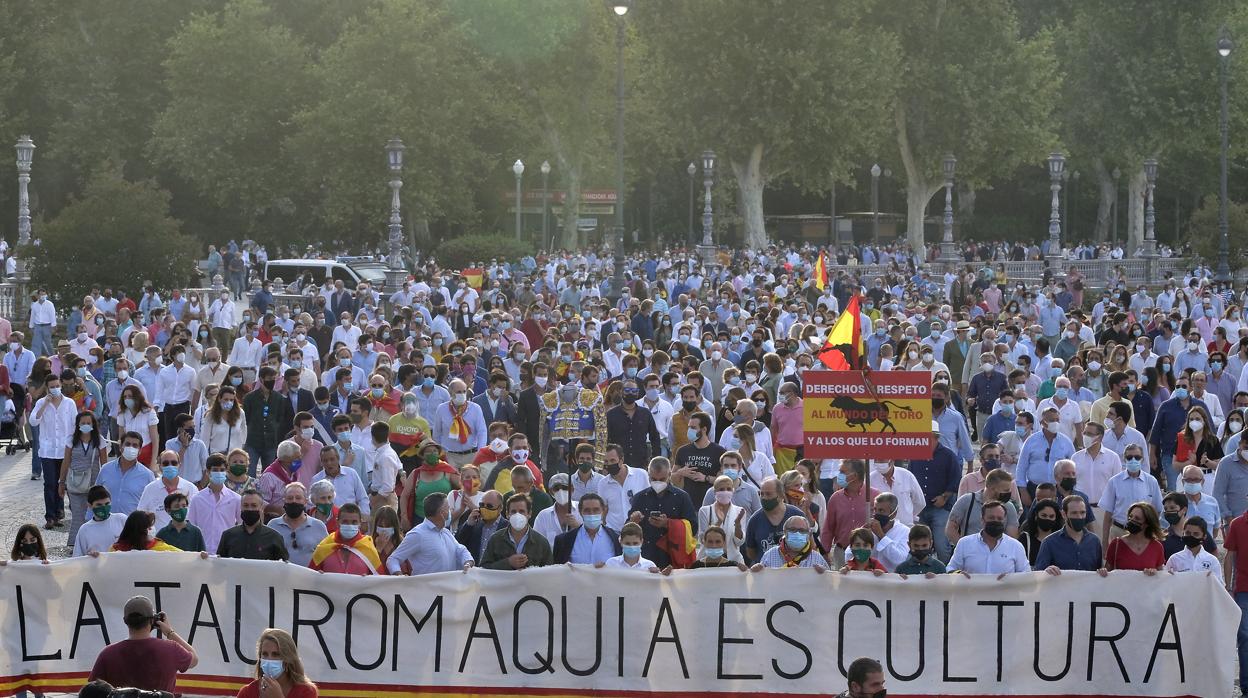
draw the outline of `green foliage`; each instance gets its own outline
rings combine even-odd
[[[1186,238],[1191,243],[1193,251],[1201,257],[1212,267],[1217,264],[1220,242],[1219,211],[1219,198],[1215,193],[1205,197],[1189,219]],[[1228,217],[1229,267],[1234,270],[1244,267],[1248,254],[1248,205],[1228,200]]]
[[[137,298],[140,282],[150,281],[159,289],[184,287],[196,277],[195,265],[199,257],[199,244],[180,230],[181,223],[169,215],[169,194],[151,181],[131,182],[125,180],[115,166],[89,177],[82,198],[73,199],[55,217],[36,232],[42,243],[30,249],[32,283],[48,289],[50,295],[64,304],[77,304],[93,285],[125,290]]]
[[[511,236],[500,234],[473,234],[455,238],[440,244],[432,255],[440,266],[453,269],[479,265],[494,259],[516,261],[527,255],[533,254],[534,250],[529,242],[517,241]]]

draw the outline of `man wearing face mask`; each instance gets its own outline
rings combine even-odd
[[[1088,508],[1084,499],[1078,496],[1068,496],[1061,499],[1064,526],[1060,531],[1045,538],[1040,547],[1034,567],[1036,571],[1043,570],[1049,575],[1058,576],[1064,571],[1097,571],[1103,578],[1108,574],[1103,565],[1103,548],[1100,540],[1089,528],[1091,522],[1087,519]]]
[[[820,574],[828,568],[827,560],[820,554],[810,530],[810,522],[804,515],[786,517],[783,526],[783,536],[780,542],[768,548],[762,555],[760,560],[751,567],[752,571],[757,572],[766,569],[799,568],[815,568]]]
[[[452,466],[457,467],[472,462],[476,452],[486,444],[487,427],[481,407],[467,400],[467,385],[463,380],[455,379],[449,383],[450,400],[436,408],[433,418],[433,437],[447,453],[447,460]]]
[[[911,526],[917,519],[918,513],[924,509],[926,500],[923,490],[914,474],[907,468],[897,468],[893,461],[873,459],[870,463],[871,472],[870,477],[871,486],[882,493],[890,493],[896,500],[893,512],[896,520],[905,527]]]
[[[174,345],[170,351],[172,362],[159,370],[158,377],[158,391],[163,405],[162,416],[163,433],[170,436],[176,433],[175,421],[179,415],[190,414],[192,397],[196,391],[197,377],[196,372],[187,363],[186,347],[182,345]]]
[[[1125,470],[1110,478],[1097,506],[1104,512],[1101,537],[1102,544],[1107,547],[1109,540],[1126,534],[1126,524],[1130,509],[1136,502],[1146,502],[1152,505],[1155,511],[1163,511],[1161,490],[1157,481],[1153,476],[1144,470],[1143,452],[1139,446],[1130,445],[1125,448],[1123,460]]]
[[[507,528],[494,533],[489,540],[481,559],[481,566],[485,568],[504,570],[516,570],[532,567],[546,566],[554,563],[549,541],[543,536],[531,528],[531,519],[532,501],[527,495],[515,494],[507,500],[505,507],[507,514]]]
[[[591,493],[585,495],[580,501],[579,514],[584,524],[558,535],[554,540],[553,560],[555,564],[594,564],[605,563],[608,559],[623,554],[618,532],[604,525],[606,505],[603,499],[597,495]]]
[[[483,485],[484,489],[496,490],[506,495],[513,491],[532,492],[534,499],[534,511],[540,511],[550,505],[552,500],[543,492],[544,478],[540,470],[530,458],[531,452],[527,437],[520,433],[512,433],[506,439],[504,449],[497,466],[493,468]],[[527,477],[522,477],[523,481],[517,482],[511,474],[520,465],[528,470]]]
[[[994,403],[1007,388],[1007,379],[1003,372],[996,370],[995,353],[985,352],[980,355],[979,369],[970,379],[967,394],[967,405],[974,409],[973,415],[976,432],[982,441],[987,441],[984,434],[985,424],[992,416]]]
[[[950,570],[958,570],[968,577],[975,574],[994,574],[1000,579],[1007,574],[1032,571],[1024,548],[1017,540],[1006,534],[1007,505],[999,501],[987,501],[982,504],[980,515],[984,526],[978,534],[964,536],[958,542],[948,564]]]
[[[559,473],[552,477],[549,484],[549,491],[554,501],[553,505],[539,511],[533,522],[533,528],[550,541],[556,541],[559,536],[573,530],[583,523],[571,498],[570,478],[565,473]]]
[[[637,380],[624,380],[623,385],[623,404],[607,410],[607,437],[610,442],[620,444],[624,451],[624,461],[631,467],[643,467],[661,452],[660,435],[654,416],[649,410],[637,404],[641,396],[641,391]]]
[[[126,516],[138,509],[139,500],[148,484],[155,479],[154,473],[143,464],[137,463],[142,443],[142,436],[136,432],[126,432],[120,439],[121,451],[119,457],[102,466],[94,484],[104,486],[113,498],[112,512]]]
[[[242,494],[240,506],[240,516],[241,524],[228,529],[222,533],[216,553],[218,557],[259,560],[285,561],[290,559],[282,535],[272,528],[263,524],[264,500],[258,491],[250,489]]]
[[[317,546],[329,534],[325,524],[319,520],[307,515],[307,490],[300,482],[292,482],[284,488],[283,516],[274,518],[267,526],[279,534],[288,553],[290,562],[307,567]]]
[[[1012,537],[1017,535],[1019,521],[1021,517],[1019,504],[1012,499],[1017,493],[1008,474],[999,469],[989,472],[982,492],[974,492],[960,496],[954,504],[944,531],[949,542],[955,546],[961,538],[979,533],[983,527],[983,522],[980,517],[982,505],[988,502],[1001,502],[1005,508],[1006,531]]]
[[[474,565],[474,559],[469,550],[451,533],[448,525],[451,511],[444,493],[430,493],[422,503],[423,521],[407,533],[398,547],[389,557],[386,562],[387,571],[392,575],[405,574],[412,576],[458,570],[466,572]],[[487,492],[481,503],[485,504],[488,497],[497,493]],[[494,511],[496,515],[498,503],[494,502]],[[479,518],[480,514],[474,511],[473,516]],[[479,519],[474,525],[481,524]]]
[[[249,474],[254,476],[257,464],[266,465],[277,459],[277,445],[282,439],[281,423],[292,418],[288,413],[291,403],[274,390],[277,376],[276,370],[269,366],[264,366],[259,371],[259,381],[255,389],[251,390],[242,400],[242,408],[247,418],[247,433],[246,448],[251,459]]]
[[[675,452],[674,464],[676,468],[671,475],[673,483],[685,491],[693,502],[703,502],[715,477],[719,472],[721,459],[727,450],[710,440],[712,425],[710,416],[702,412],[694,412],[688,417],[685,437],[686,443]],[[681,391],[687,394],[693,390]]]
[[[1150,453],[1154,469],[1164,473],[1167,483],[1167,490],[1173,491],[1178,489],[1178,473],[1173,464],[1175,453],[1178,446],[1178,434],[1186,427],[1189,414],[1193,406],[1200,406],[1208,414],[1209,409],[1205,402],[1190,396],[1188,388],[1189,382],[1187,376],[1176,376],[1176,387],[1170,398],[1160,405],[1149,434]]]
[[[679,549],[674,549],[669,543],[672,537],[684,541],[684,536],[696,533],[695,527],[697,512],[688,493],[670,484],[671,465],[667,458],[655,457],[650,462],[648,468],[649,486],[634,495],[629,512],[629,520],[640,525],[643,532],[643,557],[653,562],[661,569],[669,566],[686,567],[693,562],[692,556]],[[679,533],[682,527],[687,533]]]
[[[1208,523],[1212,534],[1216,538],[1220,531],[1220,523],[1223,519],[1219,503],[1214,497],[1204,494],[1206,476],[1204,471],[1198,466],[1194,465],[1184,466],[1181,474],[1182,484],[1182,491],[1188,499],[1188,510],[1191,516],[1198,516]]]
[[[1029,436],[1023,445],[1015,472],[1015,481],[1019,488],[1024,507],[1029,507],[1034,496],[1035,486],[1041,483],[1052,483],[1052,469],[1057,460],[1072,458],[1075,450],[1073,442],[1061,430],[1058,409],[1050,406],[1042,412],[1041,422],[1043,426],[1042,430]]]
[[[898,497],[891,492],[883,492],[876,496],[873,506],[873,516],[866,527],[873,533],[875,541],[873,556],[884,566],[887,571],[892,572],[909,557],[909,535],[910,527],[898,521]]]
[[[205,550],[213,551],[217,550],[222,532],[240,522],[241,496],[225,486],[228,477],[226,457],[220,453],[209,456],[207,462],[208,486],[192,495],[189,504],[188,521],[199,528],[204,538]]]
[[[183,494],[189,500],[198,490],[196,484],[180,476],[180,465],[178,454],[171,450],[165,450],[159,454],[161,477],[148,483],[145,487],[138,501],[137,509],[153,512],[155,516],[155,528],[159,530],[170,523],[170,513],[165,510],[164,502],[167,496],[176,492]]]
[[[481,408],[484,420],[488,423],[499,422],[516,423],[518,417],[516,405],[508,392],[509,379],[505,373],[495,371],[490,376],[488,390],[483,394],[475,396],[472,401]]]

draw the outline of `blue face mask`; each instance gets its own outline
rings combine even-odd
[[[173,480],[179,477],[179,468],[176,466],[162,466],[161,471],[163,477],[167,480]]]
[[[1027,432],[1027,428],[1022,426],[1016,426],[1015,432],[1020,438],[1025,437]]]
[[[602,523],[602,516],[597,514],[592,515],[583,515],[583,522],[586,527],[591,530],[596,530],[600,528]]]
[[[1213,361],[1209,363],[1212,370],[1217,371],[1221,370],[1222,366],[1223,366],[1222,362],[1218,361]]]
[[[704,548],[705,558],[710,559],[719,559],[724,557],[724,548]]]
[[[222,472],[214,471],[209,473],[210,482],[213,484],[221,485],[225,483],[227,479],[227,472]]]
[[[1055,378],[1060,376],[1062,372],[1062,369],[1058,367],[1052,367],[1050,370],[1051,377]]]
[[[641,545],[622,545],[623,556],[627,559],[635,559],[640,557],[641,551]]]
[[[836,482],[838,487],[843,488],[847,485],[847,478],[846,474],[842,472],[838,472],[836,475]]]
[[[786,544],[789,549],[794,550],[801,550],[805,548],[808,542],[808,534],[804,532],[796,531],[786,533]]]
[[[740,471],[736,469],[727,468],[723,470],[722,475],[731,479],[735,481],[740,478]]]
[[[1189,395],[1187,388],[1179,387],[1174,390],[1173,395],[1176,398],[1180,400],[1184,400],[1188,399]]]
[[[1142,468],[1143,459],[1137,458],[1128,458],[1123,461],[1127,470],[1132,473],[1138,473]]]
[[[624,341],[620,341],[615,344],[617,351],[622,352],[624,351],[627,345]]]
[[[1069,396],[1069,388],[1063,387],[1059,387],[1055,389],[1055,396],[1059,399],[1066,400]]]
[[[1003,415],[1009,416],[1014,414],[1014,403],[1009,403],[1007,404],[1002,404],[1000,410]]]
[[[629,378],[635,378],[639,370],[635,367],[629,367],[625,369],[625,375]]]
[[[282,660],[278,659],[260,659],[260,667],[263,675],[271,679],[277,679],[284,673],[284,664]]]
[[[883,328],[876,328],[875,332],[877,336],[884,336],[885,334],[885,329]]]
[[[699,430],[695,428],[687,428],[687,437],[690,442],[694,442],[698,440],[699,434]]]

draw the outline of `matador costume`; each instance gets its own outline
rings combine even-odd
[[[607,441],[607,424],[603,395],[596,390],[586,389],[575,384],[569,384],[543,394],[540,398],[542,417],[540,424],[541,460],[547,470],[546,478],[558,472],[571,473],[575,467],[571,462],[571,456],[578,444],[587,442],[594,444],[596,468],[601,469]],[[570,395],[572,387],[576,389],[575,395]]]

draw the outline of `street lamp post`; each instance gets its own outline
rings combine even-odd
[[[1215,279],[1220,282],[1230,281],[1229,256],[1228,189],[1228,79],[1229,57],[1234,45],[1225,26],[1222,26],[1217,44],[1217,50],[1221,60],[1220,80],[1221,100],[1220,126],[1221,130],[1219,227],[1220,234],[1219,253]]]
[[[1114,196],[1115,200],[1112,210],[1113,211],[1112,220],[1111,242],[1117,244],[1119,230],[1118,221],[1120,198],[1120,183],[1121,171],[1116,166],[1111,175],[1114,183]]]
[[[403,237],[403,230],[400,205],[400,190],[402,186],[401,176],[403,164],[403,155],[405,147],[397,136],[388,141],[386,145],[387,163],[391,177],[389,183],[391,191],[391,207],[388,230],[388,252],[387,265],[392,273],[388,282],[391,286],[401,284],[401,279],[406,276],[404,258],[402,253]]]
[[[19,191],[18,222],[18,245],[27,245],[31,239],[31,224],[28,189],[33,156],[33,152],[36,147],[28,135],[23,135],[17,140],[16,147]]]
[[[694,187],[697,168],[693,162],[690,162],[686,169],[689,179],[688,216],[687,247],[692,247],[694,243]]]
[[[942,224],[941,261],[946,265],[946,269],[951,269],[956,267],[959,257],[953,238],[953,218],[952,195],[956,165],[956,159],[952,153],[947,153],[942,160],[942,170],[945,182],[945,206]]]
[[[1051,206],[1049,226],[1049,247],[1047,255],[1051,260],[1058,260],[1061,256],[1061,229],[1060,192],[1062,187],[1061,183],[1065,160],[1064,155],[1059,152],[1052,152],[1048,159],[1048,168],[1051,181]]]
[[[872,179],[871,189],[872,209],[872,234],[873,244],[878,246],[879,242],[879,222],[878,199],[878,183],[881,172],[881,169],[878,163],[872,166],[870,172]]]
[[[713,241],[713,224],[712,189],[716,156],[712,150],[706,150],[702,155],[702,159],[704,194],[704,204],[702,220],[703,228],[703,239],[698,248],[700,255],[705,262],[709,263],[714,259],[716,248]]]
[[[512,166],[512,170],[515,176],[515,215],[514,234],[517,241],[521,240],[522,206],[522,177],[525,167],[522,161],[518,158]]]
[[[1143,163],[1147,182],[1146,191],[1145,224],[1145,236],[1142,247],[1142,257],[1153,257],[1157,256],[1155,236],[1155,222],[1154,193],[1158,164],[1155,158],[1149,158]]]
[[[613,268],[612,299],[619,299],[624,285],[623,275],[624,259],[624,98],[624,60],[625,26],[623,18],[631,8],[632,0],[610,0],[610,6],[619,19],[616,25],[617,31],[616,104],[616,199],[614,237],[615,250]]]
[[[542,242],[544,243],[549,239],[548,222],[548,213],[549,209],[548,202],[548,176],[551,170],[551,167],[548,161],[543,161],[540,167],[542,178]],[[550,242],[551,249],[553,249],[553,238]]]

